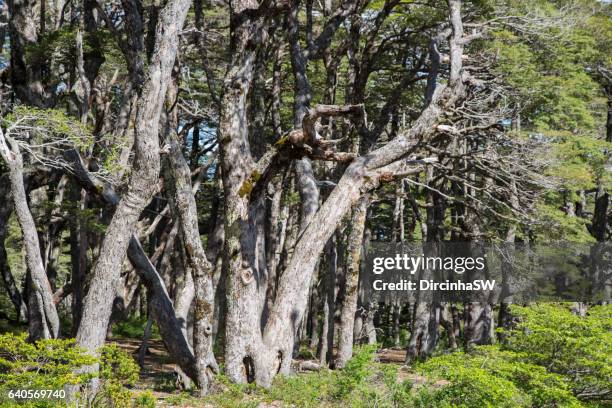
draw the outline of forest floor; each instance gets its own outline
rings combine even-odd
[[[139,391],[149,390],[156,399],[159,406],[203,407],[208,408],[219,407],[216,403],[191,397],[189,393],[177,389],[177,375],[173,364],[161,340],[150,340],[148,349],[141,372],[140,378],[135,387]],[[429,379],[413,372],[407,367],[403,365],[406,353],[405,349],[399,348],[385,348],[378,351],[375,360],[379,363],[391,365],[398,367],[396,380],[398,384],[408,381],[417,387],[428,384],[437,387],[445,385],[447,381],[437,381],[432,384]],[[137,359],[140,340],[118,338],[111,341],[132,355]],[[264,401],[258,402],[256,398],[245,405],[259,408],[278,408],[288,406],[282,401]],[[221,394],[229,392],[226,384],[216,384],[213,394]],[[301,358],[295,362],[302,363],[307,362],[318,364],[317,360]],[[312,375],[313,371],[301,371],[296,374],[302,376]]]

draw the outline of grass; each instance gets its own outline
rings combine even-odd
[[[399,381],[397,373],[400,366],[375,362],[374,357],[375,347],[368,346],[357,349],[355,356],[343,370],[333,370],[323,369],[317,372],[303,373],[287,377],[277,376],[269,390],[252,384],[232,384],[226,376],[218,376],[212,394],[204,398],[197,398],[185,392],[173,395],[165,399],[165,405],[174,406],[194,406],[228,408],[254,408],[261,406],[292,407],[308,408],[313,407],[348,407],[357,408],[376,407],[380,408],[426,406],[413,404],[418,398],[419,392],[410,381]]]

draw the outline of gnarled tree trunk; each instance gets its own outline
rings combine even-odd
[[[154,51],[138,101],[134,127],[135,131],[135,158],[126,193],[121,199],[106,232],[98,260],[92,272],[92,278],[89,291],[85,299],[81,324],[77,333],[77,343],[93,354],[103,345],[112,308],[114,288],[120,276],[120,268],[125,257],[129,242],[136,229],[136,224],[141,213],[156,191],[160,166],[158,134],[160,114],[178,47],[179,35],[189,8],[190,0],[170,0],[160,14],[160,20],[156,28]]]

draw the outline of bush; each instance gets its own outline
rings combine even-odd
[[[9,334],[0,335],[0,382],[2,389],[9,389],[24,388],[29,389],[60,388],[68,384],[79,384],[89,379],[88,375],[78,375],[74,373],[75,369],[82,366],[94,364],[96,359],[86,354],[84,350],[76,347],[73,339],[63,340],[59,339],[47,340],[41,340],[35,343],[26,342],[27,334]]]
[[[591,308],[587,317],[573,315],[566,306],[557,304],[544,304],[527,307],[513,306],[512,313],[519,319],[516,327],[506,333],[506,341],[503,345],[477,347],[469,353],[459,352],[434,357],[416,367],[420,373],[433,379],[446,379],[450,383],[438,389],[422,388],[415,399],[416,406],[498,407],[581,407],[584,403],[580,401],[608,400],[612,394],[612,365],[609,357],[612,346],[612,306],[599,306]]]
[[[327,407],[382,408],[404,408],[412,407],[411,384],[397,382],[397,366],[374,362],[376,346],[356,347],[353,357],[342,370],[329,370],[324,368],[319,371],[285,377],[277,375],[270,389],[263,389],[252,384],[246,385],[232,384],[225,376],[217,376],[218,387],[223,388],[223,392],[210,395],[199,401],[183,395],[177,395],[167,402],[192,406],[209,404],[216,407],[256,407],[261,403],[281,402],[281,406],[307,408]]]
[[[612,305],[596,306],[590,309],[585,317],[574,315],[567,306],[556,304],[542,304],[529,307],[512,306],[512,312],[520,320],[515,328],[507,333],[507,344],[503,345],[506,350],[522,353],[534,364],[545,367],[548,371],[561,375],[564,379],[572,384],[572,391],[578,398],[589,399],[609,399],[612,395],[612,359],[611,355],[612,345]]]
[[[151,391],[147,390],[136,395],[134,402],[134,408],[155,408],[156,404],[156,400]]]
[[[476,347],[471,353],[458,352],[432,358],[418,367],[420,372],[433,378],[444,378],[451,383],[429,394],[436,406],[479,407],[577,407],[581,405],[572,394],[568,384],[561,376],[547,372],[544,367],[524,362],[525,355],[500,350],[497,346]]]
[[[94,401],[94,405],[98,407],[129,408],[132,406],[132,392],[125,387],[134,386],[139,377],[140,368],[136,363],[131,355],[120,349],[115,343],[101,348],[100,353],[100,375],[102,386]]]
[[[333,393],[335,397],[339,399],[353,392],[357,387],[361,385],[364,381],[372,372],[371,367],[376,349],[376,345],[369,345],[354,349],[353,357],[348,361],[344,369],[340,371],[335,384]]]
[[[55,390],[62,389],[67,385],[83,384],[92,377],[88,374],[76,374],[75,370],[80,367],[94,364],[97,360],[76,346],[73,339],[64,340],[60,339],[46,340],[41,340],[35,343],[26,342],[27,335],[7,333],[0,336],[0,405],[9,406],[15,402],[8,397],[9,390]],[[56,404],[51,400],[40,400],[38,401],[30,401],[24,405],[42,407],[52,406]]]
[[[12,406],[16,402],[8,397],[9,390],[61,390],[70,385],[86,385],[94,374],[77,372],[79,368],[100,363],[100,391],[93,402],[93,406],[119,408],[136,406],[141,407],[155,407],[154,399],[150,393],[138,394],[134,400],[131,391],[126,388],[134,385],[138,379],[139,367],[130,355],[115,345],[108,345],[101,348],[99,358],[92,357],[83,349],[76,347],[75,339],[60,339],[42,340],[32,343],[26,342],[27,334],[0,334],[0,406]],[[22,406],[41,407],[49,407],[59,405],[66,405],[64,401],[46,399],[25,401]]]

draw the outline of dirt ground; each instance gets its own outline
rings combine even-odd
[[[176,372],[175,365],[171,361],[168,355],[166,348],[161,340],[150,340],[149,347],[144,362],[139,381],[136,386],[137,389],[146,390],[150,390],[162,405],[166,398],[177,393],[177,382],[178,376]],[[406,351],[402,348],[386,348],[378,351],[377,356],[378,361],[384,363],[395,364],[401,366],[398,372],[398,381],[402,382],[408,380],[412,382],[417,386],[427,383],[428,379],[413,372],[408,367],[404,366]],[[137,359],[140,341],[135,339],[115,339],[112,342],[116,343],[123,349],[130,353]],[[441,381],[432,386],[444,386],[447,382]],[[301,363],[307,361],[317,365],[318,362],[314,360],[302,360]]]

